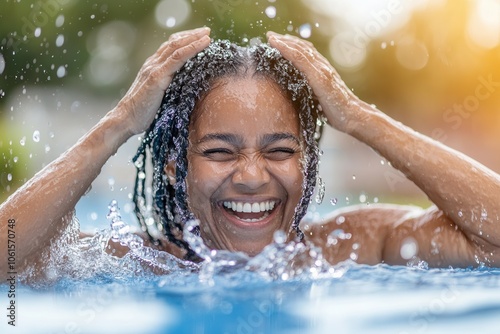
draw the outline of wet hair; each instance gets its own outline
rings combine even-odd
[[[184,222],[195,218],[188,208],[186,180],[188,165],[187,153],[189,128],[191,116],[201,99],[209,93],[215,82],[219,79],[242,76],[248,74],[269,79],[276,83],[298,112],[302,139],[304,144],[302,196],[295,210],[292,225],[299,239],[304,238],[299,226],[300,221],[306,213],[307,207],[311,200],[318,176],[319,149],[318,144],[321,133],[321,118],[318,104],[304,75],[287,60],[282,57],[279,51],[265,44],[249,47],[240,47],[226,40],[214,41],[203,51],[188,61],[175,75],[165,94],[160,108],[155,119],[145,134],[141,144],[133,160],[137,170],[133,200],[135,204],[135,212],[142,228],[156,244],[160,243],[151,233],[148,226],[153,224],[174,244],[187,251],[186,260],[197,260],[196,254],[182,238]],[[146,198],[146,152],[150,153],[153,170],[152,181],[152,217],[147,219]],[[175,184],[171,185],[165,174],[165,166],[171,161],[175,161]],[[199,228],[193,232],[199,234]]]

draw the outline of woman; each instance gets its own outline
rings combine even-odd
[[[326,59],[318,53],[310,43],[291,36],[268,33],[268,42],[304,74],[329,125],[356,138],[377,151],[423,190],[436,205],[426,211],[405,207],[374,205],[334,213],[318,225],[304,226],[304,238],[322,247],[327,260],[334,264],[349,257],[353,247],[357,246],[357,262],[371,264],[380,263],[405,264],[409,257],[400,249],[411,240],[414,251],[410,255],[426,261],[433,266],[467,266],[481,263],[496,266],[500,236],[499,224],[500,180],[499,176],[473,160],[401,125],[352,94]],[[189,144],[179,144],[186,152],[188,171],[181,170],[172,151],[159,172],[166,187],[157,190],[160,198],[187,192],[187,202],[178,199],[174,202],[176,209],[164,203],[155,203],[158,212],[175,224],[159,223],[169,231],[158,246],[180,257],[195,257],[180,240],[179,229],[183,219],[193,216],[200,219],[200,233],[209,247],[244,251],[253,256],[270,242],[274,230],[294,231],[301,237],[297,217],[301,217],[302,200],[306,204],[310,168],[304,168],[313,155],[304,151],[310,133],[304,133],[297,111],[278,85],[269,79],[247,75],[222,78],[199,102],[193,120],[184,121],[189,127]],[[0,207],[2,231],[10,218],[15,220],[16,235],[20,236],[16,255],[18,263],[35,261],[40,249],[47,246],[68,221],[68,216],[109,157],[131,136],[145,131],[154,120],[164,95],[176,72],[192,57],[210,45],[209,28],[202,28],[173,35],[147,60],[125,97],[92,129],[74,146],[23,186]],[[352,237],[332,241],[328,237],[339,225]],[[139,179],[136,199],[140,205],[142,183]],[[276,116],[273,120],[262,110],[271,110]],[[159,118],[147,132],[154,134]],[[6,244],[7,233],[1,233],[2,244]],[[4,261],[0,269],[3,274],[7,271]],[[139,167],[143,150],[139,150]],[[296,237],[291,231],[289,238]]]

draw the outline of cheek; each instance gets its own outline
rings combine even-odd
[[[188,174],[186,181],[187,185],[187,192],[189,197],[194,200],[194,199],[203,200],[209,199],[218,189],[227,177],[228,173],[225,169],[218,165],[199,159],[195,157],[189,161]]]
[[[302,170],[303,170],[299,158],[290,160],[286,163],[278,163],[272,166],[273,173],[276,177],[280,179],[280,183],[286,188],[290,196],[295,198],[300,198],[302,191],[302,187],[304,176]]]

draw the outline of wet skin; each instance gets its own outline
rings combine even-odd
[[[194,113],[189,135],[187,188],[190,209],[200,221],[201,235],[208,246],[212,248],[246,252],[250,255],[255,255],[272,241],[274,231],[281,230],[289,232],[296,206],[302,194],[303,175],[301,169],[302,148],[298,116],[290,101],[285,97],[276,84],[266,78],[244,77],[221,79],[202,101]],[[295,233],[290,233],[290,238],[294,237]]]

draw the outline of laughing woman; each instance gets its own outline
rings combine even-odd
[[[1,229],[6,230],[9,219],[16,219],[17,260],[27,265],[39,259],[40,250],[47,247],[71,221],[75,205],[99,173],[105,162],[131,136],[146,131],[145,138],[135,158],[139,167],[135,193],[136,212],[146,237],[154,246],[178,257],[196,261],[196,255],[182,239],[182,228],[187,219],[200,219],[199,233],[208,247],[257,254],[271,241],[275,231],[284,230],[290,239],[307,240],[322,248],[326,259],[333,264],[347,259],[355,242],[360,245],[357,262],[369,264],[381,263],[405,264],[407,260],[400,255],[401,246],[410,237],[418,246],[417,257],[433,266],[467,266],[482,263],[496,267],[500,258],[500,207],[500,177],[477,162],[396,122],[372,106],[358,99],[345,85],[329,62],[308,42],[295,37],[268,33],[268,44],[244,49],[226,41],[210,42],[208,27],[173,35],[146,61],[128,92],[116,107],[70,149],[17,190],[0,208]],[[332,213],[318,224],[301,228],[300,222],[306,211],[315,183],[318,167],[318,141],[322,130],[316,125],[319,118],[325,118],[330,126],[363,142],[374,149],[424,191],[436,206],[427,209],[382,205],[355,207]],[[162,237],[153,236],[144,222],[144,165],[149,154],[153,165],[153,215]],[[353,236],[334,245],[327,242],[329,234],[337,228],[336,219],[344,216],[343,230]],[[7,233],[0,233],[1,244],[6,244]],[[5,274],[7,263],[2,259],[0,271]]]

